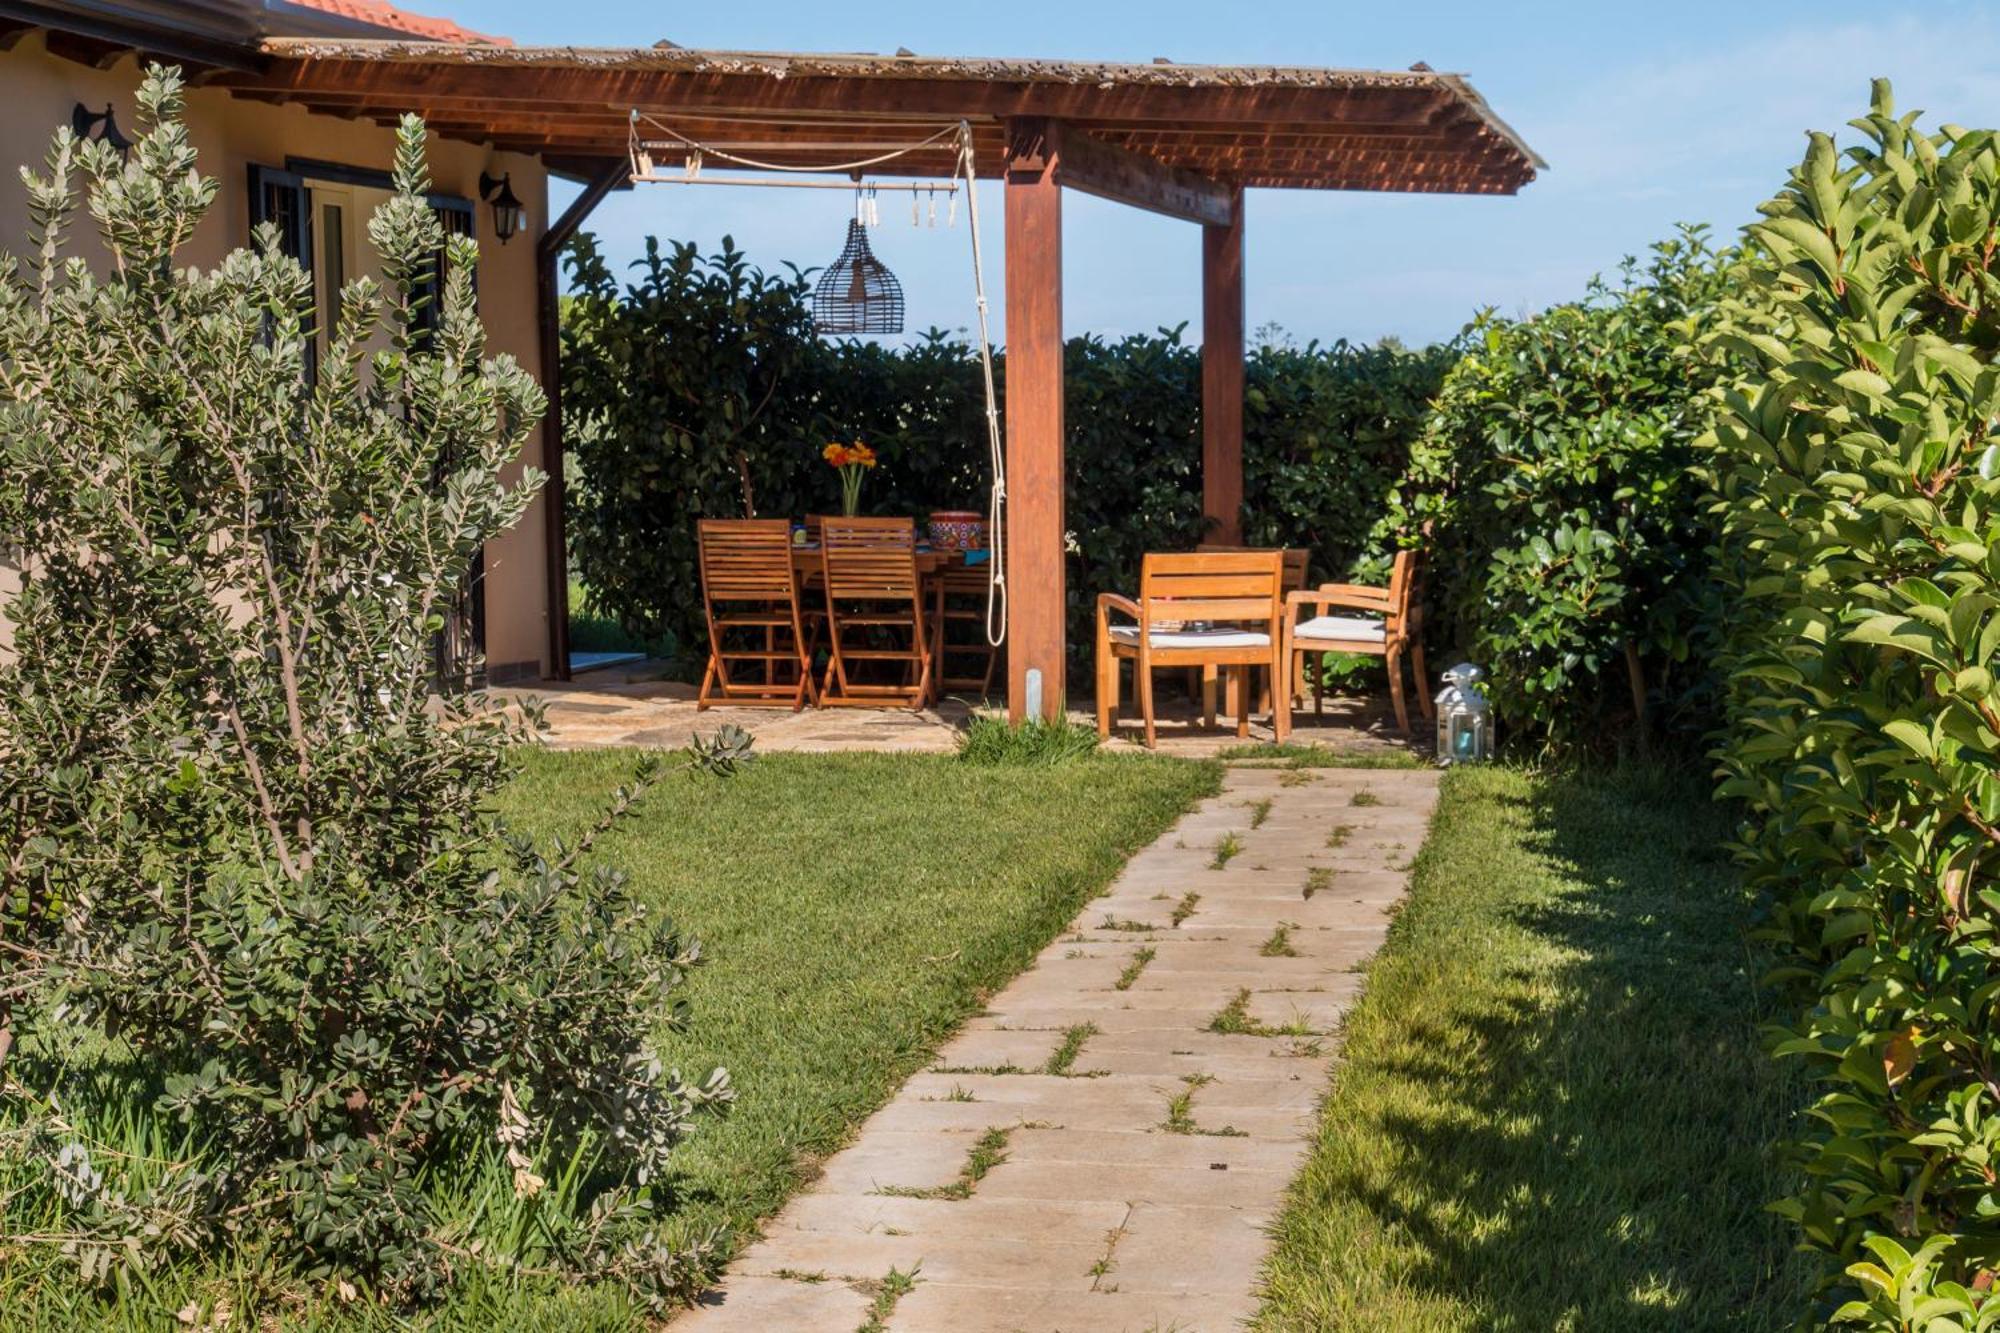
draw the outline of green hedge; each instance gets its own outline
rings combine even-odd
[[[638,634],[701,641],[694,518],[837,512],[838,483],[817,455],[826,440],[866,439],[882,458],[863,492],[868,512],[923,516],[936,507],[985,508],[989,476],[977,351],[961,338],[935,330],[904,347],[816,339],[807,314],[808,285],[800,271],[763,272],[725,240],[722,253],[702,258],[691,245],[651,243],[622,288],[587,235],[566,257],[575,292],[564,304],[564,395],[579,478],[571,509],[571,554],[596,606]],[[1456,352],[1342,344],[1255,348],[1247,365],[1245,475],[1249,540],[1310,546],[1319,576],[1336,578],[1380,555],[1389,530],[1382,519],[1426,407]],[[1073,651],[1087,652],[1095,593],[1135,587],[1144,551],[1189,548],[1202,537],[1199,352],[1178,328],[1123,339],[1071,338],[1066,348],[1070,635]]]
[[[1711,685],[1714,584],[1708,575],[1713,529],[1706,489],[1692,471],[1711,411],[1700,390],[1717,373],[1684,351],[1687,322],[1705,320],[1723,286],[1722,265],[1698,227],[1655,247],[1644,267],[1628,260],[1619,286],[1593,281],[1587,297],[1518,321],[1482,313],[1430,416],[1390,520],[1408,534],[1429,525],[1431,637],[1488,666],[1496,712],[1514,734],[1550,744],[1593,744],[1656,723],[1697,732]]]
[[[1748,811],[1740,848],[1752,879],[1779,901],[1772,929],[1796,1012],[1774,1049],[1809,1066],[1820,1093],[1795,1137],[1802,1184],[1782,1208],[1829,1261],[1828,1307],[1817,1318],[1887,1331],[1994,1328],[2000,1305],[1987,1296],[2000,1264],[2000,1032],[1993,1006],[1999,994],[2000,700],[1992,665],[2000,644],[2000,367],[2000,156],[1990,131],[1920,133],[1878,83],[1862,146],[1843,155],[1821,134],[1752,232],[1765,253],[1745,265],[1713,345],[1753,367],[1726,395],[1716,440],[1734,618],[1721,790]]]

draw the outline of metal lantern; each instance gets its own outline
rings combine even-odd
[[[812,310],[816,329],[822,334],[900,334],[904,327],[904,297],[899,281],[871,251],[863,223],[857,218],[849,221],[845,246],[837,259],[822,273],[812,295]]]
[[[79,140],[97,139],[107,144],[128,161],[132,142],[120,129],[116,121],[113,104],[107,103],[103,113],[93,113],[80,101],[73,106],[71,125],[73,132]]]
[[[479,184],[482,198],[490,203],[494,214],[495,234],[504,246],[523,227],[525,220],[525,207],[511,189],[511,173],[506,174],[497,179],[482,171]]]
[[[1444,685],[1435,699],[1437,759],[1444,765],[1491,760],[1493,749],[1493,730],[1491,708],[1480,685],[1485,673],[1472,663],[1460,663],[1443,674]]]

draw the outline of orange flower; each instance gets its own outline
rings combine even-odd
[[[847,462],[866,468],[873,468],[876,464],[877,460],[875,452],[864,443],[857,441],[849,448]]]
[[[845,466],[851,461],[847,448],[839,443],[828,443],[822,451],[823,458],[831,465],[837,468]]]

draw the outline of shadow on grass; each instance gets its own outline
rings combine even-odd
[[[1318,1148],[1282,1224],[1263,1324],[1274,1328],[1671,1330],[1788,1328],[1808,1306],[1812,1272],[1764,1205],[1786,1191],[1772,1149],[1801,1093],[1761,1051],[1754,1031],[1767,1003],[1755,980],[1763,965],[1744,940],[1751,905],[1717,846],[1723,827],[1698,785],[1651,772],[1533,776],[1502,770],[1452,775],[1408,905],[1354,1022]]]

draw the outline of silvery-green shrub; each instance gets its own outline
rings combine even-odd
[[[348,283],[324,354],[308,374],[313,282],[267,228],[210,272],[175,265],[217,191],[196,169],[176,74],[151,70],[138,99],[144,129],[129,158],[60,130],[43,171],[26,174],[38,252],[0,262],[0,529],[22,557],[11,653],[0,665],[0,932],[20,1087],[86,1034],[151,1080],[157,1111],[176,1118],[200,1153],[145,1199],[118,1192],[54,1113],[44,1142],[86,1273],[154,1262],[159,1248],[253,1240],[305,1271],[397,1301],[422,1297],[466,1257],[440,1237],[422,1183],[433,1167],[482,1153],[503,1155],[524,1198],[541,1189],[537,1152],[589,1139],[609,1179],[574,1261],[666,1290],[685,1280],[682,1259],[649,1232],[642,1195],[701,1106],[728,1095],[720,1074],[695,1087],[658,1063],[650,1038],[677,1015],[677,988],[699,949],[633,896],[616,870],[579,868],[583,846],[540,849],[504,826],[491,802],[534,718],[481,695],[434,689],[432,639],[475,551],[520,518],[542,478],[506,475],[544,408],[540,389],[509,357],[487,357],[472,292],[477,245],[445,234],[429,206],[422,122],[400,126],[392,197],[368,225],[384,278]],[[66,253],[80,174],[108,259],[95,269]],[[658,763],[615,797],[606,825],[637,801]]]

